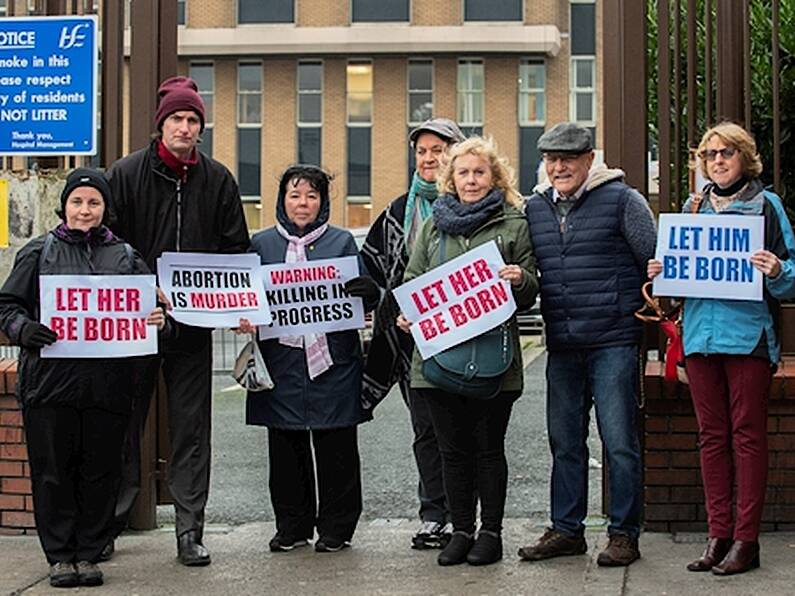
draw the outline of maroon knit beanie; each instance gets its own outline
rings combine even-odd
[[[155,124],[158,131],[162,131],[163,121],[171,114],[178,111],[193,111],[199,116],[201,123],[201,132],[203,132],[205,124],[205,106],[199,94],[197,85],[191,78],[180,76],[165,79],[161,84],[158,90],[159,103],[155,117]]]

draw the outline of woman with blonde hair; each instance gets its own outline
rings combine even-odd
[[[701,468],[708,516],[709,539],[703,555],[686,566],[691,571],[711,571],[719,576],[743,573],[760,565],[758,538],[766,488],[768,461],[767,430],[767,406],[771,380],[780,356],[780,344],[775,325],[779,307],[777,301],[795,296],[795,238],[779,197],[764,189],[759,177],[763,168],[754,141],[746,130],[736,124],[724,122],[705,132],[698,149],[701,171],[711,181],[700,194],[686,202],[682,212],[709,215],[752,215],[764,217],[764,248],[750,256],[752,265],[764,275],[764,297],[763,301],[686,298],[684,304],[683,332],[686,368],[699,427]],[[650,260],[647,273],[652,279],[662,271],[661,261]]]
[[[501,533],[507,484],[507,464],[504,451],[504,439],[513,403],[521,394],[523,386],[523,370],[516,318],[514,314],[505,327],[487,331],[481,337],[497,331],[506,335],[513,357],[505,356],[507,368],[500,378],[496,392],[477,396],[469,396],[443,389],[429,380],[418,351],[414,350],[411,371],[411,386],[429,407],[442,458],[443,477],[454,531],[450,540],[438,557],[439,565],[454,565],[466,562],[472,565],[486,565],[502,559]],[[538,291],[535,263],[526,220],[519,208],[523,199],[515,189],[513,171],[499,155],[492,141],[478,137],[473,137],[454,146],[450,152],[450,160],[438,180],[440,195],[434,203],[432,216],[425,223],[416,241],[404,277],[406,282],[482,244],[495,241],[506,264],[498,272],[500,278],[509,282],[518,307],[532,304]],[[412,323],[401,314],[396,323],[407,333]],[[482,523],[476,535],[476,507],[479,499]]]

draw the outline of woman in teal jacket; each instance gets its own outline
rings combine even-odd
[[[771,380],[780,356],[780,345],[775,324],[778,312],[778,301],[795,296],[795,238],[779,196],[764,190],[759,178],[762,166],[754,141],[744,129],[732,123],[723,123],[705,132],[698,149],[702,171],[711,181],[700,194],[688,201],[682,210],[686,213],[713,215],[755,215],[765,217],[764,249],[755,252],[749,260],[764,276],[764,301],[687,298],[684,302],[683,329],[686,368],[699,426],[701,466],[708,514],[709,540],[703,555],[686,566],[691,571],[710,571],[720,576],[742,573],[759,566],[758,538],[764,501],[768,463],[767,432],[767,404]],[[648,266],[649,277],[653,278],[663,270],[659,260],[651,260]]]

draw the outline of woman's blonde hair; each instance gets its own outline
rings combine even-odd
[[[491,169],[492,177],[492,186],[502,191],[506,202],[521,210],[524,202],[523,198],[516,188],[516,180],[514,170],[509,164],[507,159],[498,154],[496,145],[491,137],[485,138],[478,136],[473,136],[452,146],[448,152],[449,161],[442,171],[437,181],[437,187],[440,193],[456,195],[454,180],[454,172],[455,162],[457,158],[467,154],[471,154],[481,157],[486,160]]]
[[[756,178],[762,173],[763,167],[754,139],[744,128],[734,123],[726,121],[711,128],[705,132],[697,149],[701,171],[705,178],[709,179],[706,156],[708,142],[714,137],[717,137],[729,147],[736,149],[739,153],[743,168],[743,175],[748,178]]]

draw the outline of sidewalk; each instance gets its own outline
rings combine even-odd
[[[272,523],[252,523],[234,527],[208,527],[205,541],[213,556],[213,564],[204,568],[185,568],[176,562],[173,529],[167,529],[121,536],[114,559],[102,565],[107,580],[103,587],[74,589],[83,593],[153,595],[173,594],[208,595],[282,594],[287,595],[432,595],[495,594],[518,595],[582,594],[597,595],[692,595],[718,593],[722,596],[761,594],[768,596],[792,594],[795,580],[795,533],[765,534],[762,539],[762,567],[748,574],[722,579],[707,573],[689,573],[683,566],[701,552],[704,536],[688,535],[644,534],[641,538],[642,559],[628,568],[598,568],[595,557],[605,544],[603,528],[588,531],[589,554],[533,563],[519,562],[516,549],[543,531],[526,520],[507,519],[504,533],[505,559],[497,564],[478,568],[465,565],[443,569],[436,564],[437,551],[414,551],[407,547],[416,524],[407,520],[377,520],[360,523],[352,548],[333,554],[317,554],[309,547],[286,553],[270,554],[266,545],[273,532]],[[4,537],[0,538],[0,594],[68,594],[69,590],[49,588],[47,568],[36,537]]]

